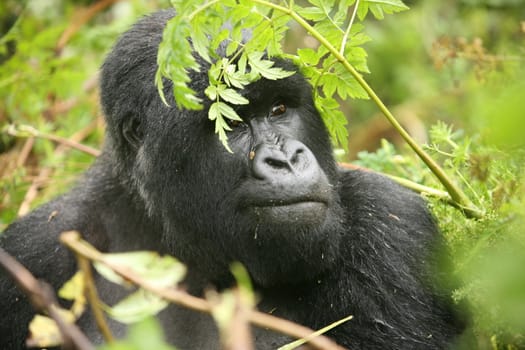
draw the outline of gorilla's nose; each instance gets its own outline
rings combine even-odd
[[[255,155],[252,161],[252,169],[254,177],[263,180],[271,181],[276,180],[280,182],[288,178],[296,181],[302,178],[308,178],[316,175],[318,166],[314,156],[305,145],[298,141],[291,140],[281,145],[269,144],[260,144],[254,149]]]

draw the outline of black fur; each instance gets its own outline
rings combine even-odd
[[[74,257],[57,242],[58,235],[65,230],[78,230],[98,248],[105,251],[154,250],[175,255],[187,264],[190,272],[186,282],[191,292],[199,296],[205,288],[213,284],[220,289],[232,285],[228,264],[238,260],[248,269],[261,298],[260,309],[316,329],[349,315],[355,318],[327,334],[340,344],[353,349],[441,349],[449,347],[460,329],[449,307],[447,295],[435,287],[434,273],[437,262],[433,251],[443,244],[423,199],[383,177],[369,172],[339,170],[333,158],[329,136],[313,104],[311,89],[299,73],[283,80],[273,81],[259,80],[243,92],[252,102],[238,110],[245,122],[229,133],[229,143],[235,153],[228,153],[220,143],[206,111],[182,111],[162,104],[154,84],[157,49],[166,20],[174,14],[170,11],[163,11],[145,18],[123,35],[107,58],[101,73],[101,102],[107,121],[107,135],[103,153],[73,190],[44,205],[11,225],[1,237],[1,246],[12,254],[36,275],[58,288],[75,272]],[[217,331],[209,316],[172,306],[159,315],[169,340],[183,349],[218,349]],[[0,349],[23,349],[28,323],[34,313],[26,298],[2,271],[0,277]],[[258,349],[274,349],[290,340],[282,335],[256,328],[254,332]],[[99,280],[102,299],[111,304],[123,295],[117,287]],[[102,341],[88,313],[78,323],[95,342]],[[204,72],[193,76],[192,88],[202,92],[208,77]],[[282,114],[272,115],[272,108],[283,104],[286,109]],[[171,95],[171,85],[166,81],[166,97]],[[287,69],[296,69],[287,62],[278,62]],[[122,335],[122,327],[115,324],[115,332]]]

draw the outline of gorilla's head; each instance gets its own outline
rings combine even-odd
[[[117,174],[123,185],[143,203],[152,219],[163,223],[165,238],[173,254],[214,281],[219,281],[229,274],[229,263],[239,261],[245,265],[256,283],[265,286],[294,281],[299,282],[315,278],[335,262],[342,223],[337,191],[338,175],[327,130],[313,104],[311,88],[299,72],[285,79],[273,81],[262,79],[252,84],[242,92],[251,101],[237,110],[244,122],[231,123],[232,131],[228,133],[231,154],[223,147],[214,131],[214,122],[207,118],[207,105],[200,111],[178,110],[172,98],[172,84],[165,82],[165,94],[171,106],[162,103],[154,83],[158,47],[166,21],[175,14],[171,11],[163,11],[143,19],[120,38],[104,64],[101,76],[101,97],[108,128],[106,150],[113,158]],[[191,87],[202,94],[207,84],[207,73],[204,65],[202,72],[193,74]],[[297,70],[290,62],[276,61],[287,70]]]

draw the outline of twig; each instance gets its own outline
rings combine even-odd
[[[45,312],[55,321],[59,329],[66,347],[68,343],[75,349],[84,350],[94,350],[94,347],[82,332],[76,326],[65,321],[58,311],[58,305],[52,287],[45,283],[36,279],[25,267],[1,248],[0,249],[0,264],[27,296],[30,302],[37,312]]]
[[[80,143],[75,140],[80,137],[74,135],[69,139],[64,138],[56,135],[44,133],[28,125],[20,125],[18,128],[14,125],[10,125],[7,129],[7,134],[11,136],[18,137],[34,137],[49,140],[57,143],[63,145],[79,150],[95,157],[99,156],[101,152],[97,149]],[[91,124],[87,126],[92,130],[93,125]]]
[[[112,343],[114,340],[114,338],[107,323],[103,312],[100,306],[100,299],[98,295],[93,276],[90,263],[88,259],[81,255],[76,254],[77,259],[80,270],[84,273],[85,288],[86,296],[89,302],[96,323],[104,338],[108,343]]]
[[[24,165],[28,158],[32,148],[34,144],[35,139],[34,137],[30,137],[28,138],[27,138],[19,155],[17,159],[16,165],[17,167],[21,167]]]
[[[43,183],[48,179],[52,172],[51,168],[47,167],[41,169],[37,177],[34,179],[26,193],[17,213],[18,217],[24,216],[26,214],[30,211],[30,206],[33,201],[37,196],[40,188]]]
[[[38,194],[39,189],[42,184],[49,178],[52,173],[53,169],[50,167],[45,167],[40,169],[40,171],[38,175],[29,188],[19,209],[17,215],[22,216],[28,213],[30,209],[31,202],[35,199]],[[96,127],[96,122],[89,123],[89,125],[72,135],[68,140],[73,143],[78,143],[89,135]],[[55,155],[60,155],[65,153],[69,145],[64,144],[60,144],[55,150]]]
[[[99,262],[104,264],[123,277],[127,280],[169,301],[200,312],[211,313],[212,307],[208,301],[191,295],[180,289],[159,287],[149,282],[144,280],[139,276],[129,269],[123,268],[105,260],[102,254],[90,244],[82,240],[79,233],[75,231],[69,231],[61,234],[60,238],[61,242],[74,252],[87,258],[93,261]],[[261,327],[280,332],[296,338],[305,338],[315,331],[287,320],[285,320],[268,314],[253,310],[247,311],[247,319],[252,323]],[[345,350],[325,336],[320,336],[309,340],[310,344],[318,349],[329,350]]]

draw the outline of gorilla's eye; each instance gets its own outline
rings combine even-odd
[[[244,125],[244,122],[238,120],[234,120],[226,118],[226,122],[231,129],[236,128],[240,126]]]
[[[277,103],[279,104],[274,105],[271,110],[271,116],[278,116],[284,114],[286,111],[286,105],[282,103]]]

